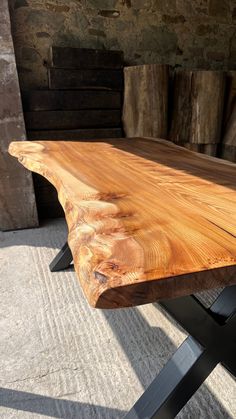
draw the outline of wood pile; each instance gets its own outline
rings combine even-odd
[[[112,51],[72,48],[65,47],[51,47],[48,65],[48,88],[44,90],[35,90],[22,93],[22,99],[28,140],[70,140],[116,138],[123,137],[122,123],[121,119],[123,92],[123,53],[119,51]],[[58,202],[56,192],[48,182],[39,175],[34,175],[34,181],[39,214],[40,217],[49,216],[62,216],[63,212]]]
[[[143,65],[125,68],[124,73],[125,87],[123,113],[124,130],[127,137],[151,136],[168,139],[177,144],[193,151],[224,158],[236,162],[236,70],[227,73],[218,71],[196,70],[186,70],[182,69],[175,72],[171,79],[171,70],[168,78],[168,67],[163,65]]]
[[[123,83],[123,53],[119,51],[109,51],[63,47],[51,47],[48,65],[48,89],[23,92],[22,97],[28,139],[59,140],[72,140],[99,138],[122,137],[122,125],[121,118]]]

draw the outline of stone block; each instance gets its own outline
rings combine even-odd
[[[41,28],[46,29],[46,28],[51,31],[59,31],[62,26],[65,20],[65,16],[63,14],[41,9],[33,9],[32,7],[27,15],[24,23],[27,26],[35,28]]]
[[[177,9],[176,4],[176,0],[154,0],[153,3],[153,9],[157,11],[157,12],[170,13],[175,13]]]
[[[160,27],[151,26],[150,28],[146,29],[142,32],[142,35],[139,47],[139,49],[144,50],[152,50],[156,51],[162,55],[168,54],[168,53],[176,51],[178,44],[178,39],[176,33],[169,30],[167,26],[158,26]]]
[[[174,15],[176,16],[168,15],[164,14],[162,17],[163,22],[167,24],[180,24],[178,23],[182,24],[186,22],[186,18],[182,15]]]
[[[213,16],[217,18],[218,20],[223,22],[227,20],[230,14],[230,5],[229,0],[210,0],[209,3],[209,12],[210,16]]]
[[[21,51],[22,60],[25,61],[33,62],[34,63],[38,61],[39,57],[38,53],[37,52],[34,48],[28,47],[23,47]]]
[[[118,10],[100,10],[99,13],[101,16],[109,18],[118,18],[120,15],[120,11]]]
[[[29,5],[27,1],[25,0],[16,0],[14,4],[14,9],[17,9],[23,7],[28,7]]]
[[[118,2],[118,0],[87,0],[87,3],[88,7],[93,7],[97,9],[111,9],[115,8]]]
[[[142,9],[146,9],[150,8],[152,4],[151,0],[130,0],[130,4],[132,8],[140,10]]]
[[[1,129],[0,144],[0,197],[0,230],[5,230],[38,226],[37,213],[31,173],[27,171],[11,158],[7,151],[9,144],[13,139],[18,140],[24,140],[26,136],[21,102],[19,85],[12,39],[11,34],[11,28],[8,4],[8,0],[1,0],[0,11],[1,20],[4,24],[0,26],[0,38],[2,38],[4,48],[1,48],[0,55],[0,125]]]
[[[202,24],[198,26],[197,26],[196,30],[196,34],[200,36],[204,36],[212,33],[215,34],[217,34],[218,29],[218,25]]]
[[[226,56],[225,52],[217,51],[208,51],[206,55],[209,60],[213,61],[217,61],[222,62],[226,57]]]

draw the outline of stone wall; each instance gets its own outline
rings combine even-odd
[[[120,49],[124,51],[126,64],[159,63],[167,63],[177,67],[179,66],[209,69],[236,69],[236,4],[234,0],[89,0],[10,0],[14,38],[21,88],[42,87],[46,86],[47,80],[47,72],[46,65],[50,45],[113,49]]]
[[[9,143],[13,140],[26,140],[26,135],[22,107],[20,97],[20,91],[13,44],[11,33],[11,29],[9,12],[7,0],[0,0],[0,38],[1,42],[0,55],[0,230],[10,230],[20,228],[34,227],[38,225],[36,206],[31,173],[22,167],[17,160],[12,158],[8,152]]]

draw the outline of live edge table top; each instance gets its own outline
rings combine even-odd
[[[91,142],[70,142],[52,141],[14,142],[10,145],[9,153],[15,156],[27,168],[44,176],[56,187],[61,204],[64,209],[69,231],[68,242],[73,255],[74,265],[86,297],[92,306],[102,308],[126,307],[189,294],[202,290],[229,285],[236,282],[236,164],[198,154],[165,141],[143,138],[129,139],[125,138]]]

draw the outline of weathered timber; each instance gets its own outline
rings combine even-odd
[[[113,51],[90,49],[85,49],[65,47],[56,47],[52,46],[50,50],[49,64],[51,67],[64,68],[96,69],[119,69],[123,67],[124,56],[122,51]]]
[[[236,100],[232,106],[231,114],[230,114],[228,122],[225,128],[225,132],[223,138],[222,143],[227,146],[236,147]]]
[[[88,91],[84,90],[74,91],[68,90],[70,91],[63,90],[59,91],[47,90],[39,90],[35,91],[23,92],[22,96],[24,111],[70,110],[89,109],[121,109],[122,103],[121,93],[114,91]]]
[[[84,128],[101,127],[119,127],[121,124],[121,116],[119,110],[80,110],[78,111],[52,111],[30,112],[25,112],[25,121],[27,130],[60,130]]]
[[[99,142],[36,142],[12,143],[9,150],[27,168],[43,175],[56,187],[61,204],[65,211],[69,232],[68,242],[73,255],[74,265],[86,296],[92,306],[103,308],[125,307],[188,294],[201,290],[233,284],[236,280],[236,197],[235,184],[236,166],[232,163],[190,151],[163,140],[137,139],[116,139]]]
[[[200,144],[190,143],[187,143],[183,144],[183,146],[192,151],[201,153],[206,154],[210,156],[217,156],[218,146],[218,144]]]
[[[112,70],[102,69],[98,70],[90,69],[86,70],[68,69],[56,69],[52,68],[48,70],[49,80],[49,88],[52,89],[103,89],[123,91],[123,70]]]
[[[174,89],[173,110],[171,119],[172,121],[169,139],[176,143],[184,143],[209,144],[219,143],[221,136],[221,131],[223,112],[225,85],[225,75],[223,72],[211,71],[194,71],[182,70],[175,73],[174,84]]]
[[[25,140],[25,129],[21,102],[19,85],[15,59],[14,49],[12,40],[10,20],[7,0],[0,1],[0,37],[1,41],[0,62],[0,230],[9,230],[30,227],[34,227],[38,225],[38,221],[32,179],[32,175],[28,172],[15,161],[12,160],[7,152],[10,141],[14,138],[21,140]]]
[[[228,91],[228,97],[226,111],[226,115],[225,119],[226,123],[224,130],[222,142],[221,147],[221,151],[220,155],[225,159],[236,162],[236,72],[231,72],[231,87]]]
[[[221,149],[220,155],[223,159],[231,161],[236,163],[236,146],[227,145],[223,144],[219,145],[221,146],[220,151]]]
[[[124,68],[124,94],[123,117],[123,124],[126,137],[146,136],[150,137],[167,138],[168,111],[168,90],[169,76],[168,78],[169,69],[167,65],[157,65],[144,65],[128,67]]]
[[[225,103],[224,111],[223,126],[223,136],[224,136],[230,119],[235,105],[236,105],[236,71],[228,71],[226,74],[226,82]]]
[[[67,140],[72,141],[94,139],[118,138],[123,137],[122,128],[95,128],[93,129],[88,129],[66,130],[43,130],[39,131],[35,130],[31,131],[27,131],[27,138],[30,140]]]

